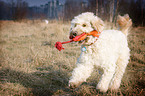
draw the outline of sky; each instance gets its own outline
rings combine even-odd
[[[30,6],[38,6],[43,5],[52,0],[23,0],[21,1],[26,1],[29,5]],[[0,1],[11,2],[12,0],[0,0]],[[61,4],[62,2],[64,5],[65,0],[59,0]],[[13,1],[17,1],[18,0],[14,0]]]
[[[29,5],[30,6],[37,6],[44,5],[50,1],[53,1],[51,0],[23,0],[21,1],[26,1]],[[59,0],[60,3],[64,4],[66,0]],[[12,0],[0,0],[0,1],[11,2]],[[17,1],[18,0],[14,0],[13,1]],[[132,0],[127,0],[130,1]],[[138,0],[133,0],[136,1]],[[85,1],[87,0],[83,0]],[[145,1],[145,0],[142,0],[144,1]]]
[[[28,6],[38,6],[43,5],[47,3],[49,3],[47,2],[52,0],[22,0],[25,1],[30,5]],[[59,2],[64,3],[66,1],[64,0],[59,0]]]

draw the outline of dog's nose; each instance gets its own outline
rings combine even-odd
[[[76,32],[71,32],[71,33],[69,37],[71,39],[75,38],[77,36],[77,32],[75,31]]]

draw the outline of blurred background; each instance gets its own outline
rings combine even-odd
[[[0,0],[0,96],[144,96],[145,92],[145,0]],[[68,85],[69,79],[71,77],[71,73],[76,66],[77,57],[81,54],[80,46],[75,43],[73,43],[62,45],[66,49],[59,52],[54,46],[57,41],[69,41],[69,33],[71,24],[70,22],[74,17],[81,13],[88,11],[92,12],[100,17],[104,22],[105,26],[104,30],[113,29],[118,29],[116,22],[117,16],[118,15],[130,14],[129,15],[133,22],[133,26],[130,31],[128,37],[128,45],[130,49],[130,60],[122,80],[120,88],[116,91],[109,90],[105,93],[101,93],[100,91],[96,90],[96,86],[103,73],[102,69],[95,68],[91,76],[79,87],[74,89],[70,89]]]
[[[131,17],[135,26],[139,26],[137,25],[144,26],[145,24],[145,0],[0,0],[0,20],[13,20],[32,19],[47,19],[66,20],[70,20],[75,16],[83,12],[84,12],[88,11],[93,12],[104,20],[106,20],[110,22],[115,22],[118,14],[122,15],[127,14]]]

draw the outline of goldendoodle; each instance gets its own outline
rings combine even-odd
[[[85,82],[92,72],[94,67],[95,66],[103,69],[103,74],[96,87],[96,89],[98,89],[103,92],[107,92],[108,88],[115,90],[119,88],[120,86],[121,80],[124,73],[127,65],[129,61],[130,54],[130,50],[128,46],[127,37],[129,29],[132,25],[132,21],[127,14],[123,16],[118,15],[118,19],[117,21],[119,25],[119,30],[103,30],[104,28],[104,23],[101,19],[90,12],[86,12],[74,17],[75,18],[71,21],[70,38],[71,39],[72,39],[79,35],[83,33],[98,32],[96,33],[100,36],[98,38],[94,35],[89,35],[85,37],[86,38],[79,41],[77,42],[81,43],[81,52],[80,56],[76,62],[77,66],[73,71],[69,81],[69,86],[73,88],[78,86],[83,82]]]

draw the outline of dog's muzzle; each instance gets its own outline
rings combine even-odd
[[[78,35],[76,31],[74,33],[73,30],[70,34],[69,39],[73,39],[74,38]]]
[[[78,41],[78,43],[80,43],[84,42],[87,35],[85,35],[87,34],[83,32],[82,34],[78,35],[78,32],[76,31],[71,31],[70,34],[69,39],[74,40],[74,41]],[[75,40],[75,38],[79,38],[77,39]]]

